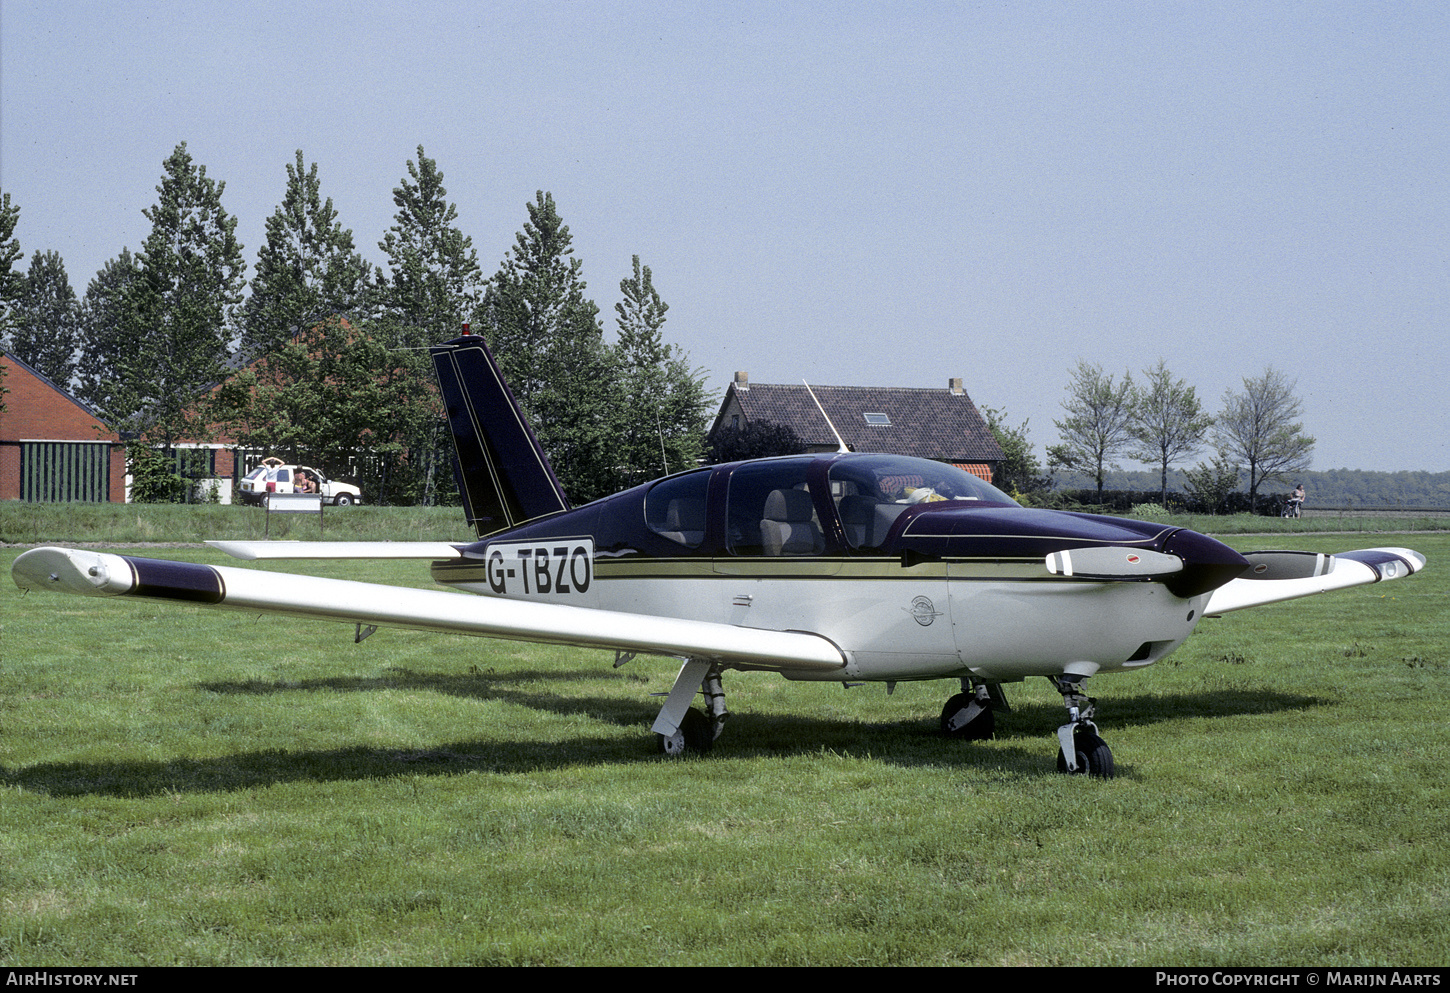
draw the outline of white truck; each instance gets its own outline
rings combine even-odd
[[[320,471],[308,466],[286,464],[275,458],[265,460],[242,479],[238,491],[238,498],[245,504],[265,505],[268,494],[318,493],[325,502],[340,508],[362,503],[362,496],[359,488],[350,484],[329,480]]]

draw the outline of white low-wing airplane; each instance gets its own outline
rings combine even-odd
[[[1112,776],[1114,759],[1098,732],[1084,682],[1097,673],[1147,668],[1180,646],[1203,617],[1412,574],[1425,566],[1425,556],[1404,548],[1373,548],[1329,556],[1288,550],[1241,554],[1205,535],[1158,523],[1022,508],[1002,492],[950,464],[886,454],[801,455],[733,463],[685,471],[573,509],[481,337],[464,335],[431,350],[452,428],[466,515],[482,537],[475,543],[208,542],[236,558],[426,559],[444,592],[59,548],[38,548],[18,556],[12,571],[18,586],[92,596],[138,596],[355,623],[359,639],[382,625],[616,650],[616,665],[642,653],[677,657],[684,662],[652,728],[665,754],[709,750],[727,718],[721,675],[726,670],[770,670],[794,680],[849,682],[956,678],[961,684],[940,715],[943,733],[966,739],[988,738],[1006,701],[1000,685],[1036,675],[1049,678],[1063,696],[1069,719],[1058,731],[1060,771]],[[702,692],[705,710],[691,707]]]

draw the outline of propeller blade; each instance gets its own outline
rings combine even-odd
[[[1178,556],[1147,550],[1116,546],[1099,546],[1060,551],[1047,555],[1045,562],[1048,571],[1055,575],[1096,579],[1142,580],[1180,573],[1185,563]]]
[[[1335,556],[1315,552],[1291,550],[1268,550],[1243,553],[1250,564],[1250,568],[1242,574],[1242,579],[1257,580],[1280,580],[1313,578],[1329,575],[1335,568]]]

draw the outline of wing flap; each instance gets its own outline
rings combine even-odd
[[[48,547],[29,550],[15,560],[11,571],[17,586],[97,597],[132,596],[185,601],[214,606],[355,623],[399,627],[494,638],[689,657],[782,670],[832,671],[846,666],[842,651],[826,638],[806,632],[777,631],[534,602],[209,565],[132,557],[93,551]]]
[[[1422,554],[1406,548],[1371,548],[1338,553],[1328,563],[1305,559],[1305,565],[1292,569],[1280,565],[1281,570],[1289,573],[1291,578],[1276,579],[1259,576],[1235,579],[1213,591],[1204,610],[1205,615],[1220,615],[1251,607],[1290,600],[1334,590],[1392,580],[1413,574],[1424,568],[1427,559]],[[1287,552],[1245,554],[1251,563],[1257,561],[1278,565]]]

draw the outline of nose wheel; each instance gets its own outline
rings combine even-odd
[[[1062,697],[1069,714],[1069,721],[1058,729],[1057,735],[1060,746],[1057,761],[1058,771],[1069,774],[1092,776],[1105,779],[1114,777],[1114,763],[1111,751],[1099,735],[1097,727],[1092,720],[1095,712],[1095,700],[1086,696],[1082,691],[1086,676],[1074,674],[1065,674],[1052,680]]]

